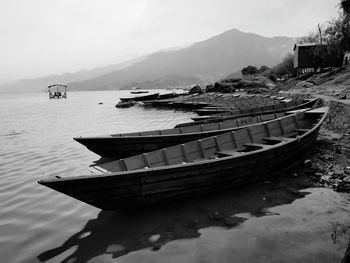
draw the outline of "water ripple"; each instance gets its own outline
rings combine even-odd
[[[1,174],[0,183],[0,209],[1,213],[0,228],[0,255],[3,262],[27,262],[30,258],[35,259],[41,249],[47,246],[49,238],[51,244],[59,242],[73,231],[78,231],[87,219],[94,217],[100,210],[39,185],[35,182],[43,176],[51,175],[78,174],[84,171],[88,171],[88,166],[99,157],[71,139],[76,136],[105,134],[143,130],[169,128],[180,122],[189,121],[194,114],[181,112],[149,110],[145,110],[141,105],[128,109],[118,109],[114,107],[117,102],[119,96],[127,96],[130,92],[122,91],[120,92],[70,92],[68,100],[49,100],[46,94],[4,95],[0,97],[0,167]],[[11,256],[6,251],[21,251]],[[98,105],[102,101],[104,105]]]

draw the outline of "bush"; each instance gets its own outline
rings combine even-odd
[[[287,75],[289,76],[293,76],[295,75],[294,68],[294,58],[293,54],[289,53],[284,57],[284,58],[281,63],[280,63],[272,68],[274,69],[272,69],[275,75],[279,78],[280,78]]]
[[[241,70],[241,72],[243,76],[248,75],[255,75],[257,72],[258,71],[257,67],[249,65],[249,66],[246,67]]]

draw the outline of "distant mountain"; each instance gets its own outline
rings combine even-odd
[[[137,85],[147,88],[158,88],[170,86],[174,86],[198,84],[202,82],[207,83],[215,81],[224,77],[234,72],[239,72],[244,67],[248,65],[254,65],[259,66],[263,65],[272,66],[278,64],[287,53],[292,51],[294,45],[295,39],[286,37],[265,37],[255,34],[242,32],[236,29],[232,29],[210,39],[196,43],[186,48],[167,49],[142,58],[90,70],[82,70],[75,73],[69,73],[58,75],[52,75],[41,78],[21,80],[11,84],[0,85],[0,92],[31,92],[46,91],[48,85],[57,83],[62,84],[68,84],[68,90],[111,90],[131,87]]]
[[[189,47],[181,49],[159,52],[151,55],[131,66],[118,70],[90,79],[78,82],[73,82],[68,84],[71,90],[101,90],[118,89],[138,83],[149,81],[154,81],[173,75],[198,78],[205,82],[210,82],[228,75],[233,72],[237,72],[247,65],[255,65],[259,66],[263,65],[272,66],[280,62],[287,53],[292,51],[295,39],[286,37],[265,37],[251,33],[246,33],[233,29],[204,41],[196,43]],[[185,84],[196,84],[189,81]]]
[[[57,84],[66,84],[69,82],[74,82],[81,81],[89,79],[118,70],[131,66],[135,63],[140,62],[144,57],[139,58],[103,67],[101,67],[89,70],[81,70],[77,72],[73,73],[66,73],[59,75],[54,74],[40,78],[26,79],[21,80],[8,84],[1,83],[0,79],[0,92],[35,92],[46,91],[48,85]]]

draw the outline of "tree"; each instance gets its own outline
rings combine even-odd
[[[241,72],[243,76],[248,75],[255,75],[257,72],[258,71],[257,67],[249,65],[249,66],[246,67],[241,70]]]
[[[289,53],[288,53],[284,58],[281,63],[280,63],[272,68],[273,73],[278,77],[281,77],[286,75],[293,76],[294,74],[294,58],[293,54]]]
[[[349,51],[350,49],[350,0],[342,0],[340,4],[341,8],[343,11],[343,17],[342,29],[343,39],[341,45],[342,43],[342,49],[345,51]]]
[[[299,39],[298,42],[301,43],[314,43],[317,45],[312,49],[310,49],[311,55],[313,56],[313,60],[317,66],[316,68],[322,68],[326,65],[326,61],[332,61],[332,65],[341,65],[343,56],[345,51],[345,41],[344,43],[343,25],[344,17],[341,13],[338,18],[334,18],[322,25],[318,25],[318,29]]]
[[[350,14],[350,0],[341,0],[341,1],[340,5],[344,12],[347,16]]]
[[[270,69],[268,66],[264,65],[260,67],[257,71],[258,74],[262,73]]]

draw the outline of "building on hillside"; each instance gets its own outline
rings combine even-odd
[[[315,43],[305,43],[303,44],[295,44],[293,49],[294,53],[294,68],[297,74],[300,74],[308,72],[315,72],[319,68],[323,68],[336,67],[341,65],[341,60],[340,58],[329,53],[329,45],[322,45]]]

